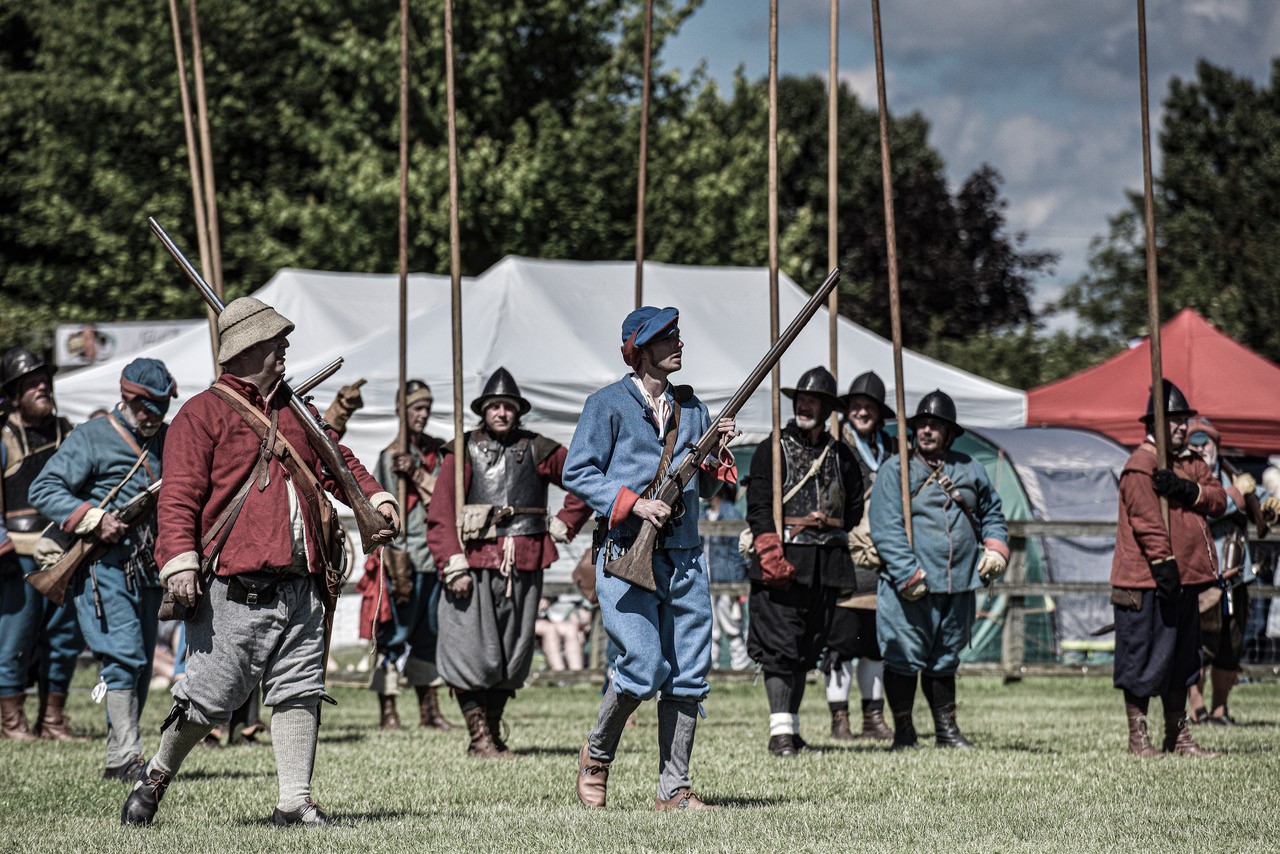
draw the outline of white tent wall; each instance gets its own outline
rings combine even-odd
[[[627,371],[620,355],[620,324],[634,300],[634,263],[538,260],[509,256],[463,287],[465,406],[480,392],[484,379],[500,366],[510,369],[533,407],[525,425],[568,445],[587,395]],[[304,379],[340,355],[346,359],[343,369],[313,393],[322,411],[341,385],[363,377],[365,406],[350,422],[345,441],[369,468],[397,432],[394,399],[397,376],[397,276],[282,270],[254,296],[272,305],[296,324],[288,354],[288,376]],[[686,366],[677,380],[692,385],[714,416],[768,349],[768,272],[762,268],[703,267],[650,263],[645,264],[645,302],[680,307]],[[452,435],[451,319],[447,276],[411,275],[407,371],[432,385],[436,401],[427,431],[446,438]],[[977,427],[1017,427],[1025,423],[1026,395],[909,351],[903,354],[909,411],[933,388],[944,388],[956,401],[962,423]],[[129,358],[95,365],[57,384],[60,409],[75,422],[117,399],[118,376]],[[893,393],[892,344],[842,317],[839,321],[839,374],[843,388],[861,371],[876,370]],[[148,356],[164,360],[177,379],[181,395],[176,405],[208,385],[213,375],[207,332],[197,329],[157,346]],[[793,384],[802,372],[829,359],[825,305],[783,358],[783,385]],[[763,438],[771,428],[768,378],[737,417],[746,442]],[[780,281],[780,317],[784,328],[808,300],[806,293],[784,274]],[[553,578],[566,578],[583,545],[576,542],[554,568]],[[478,422],[467,408],[466,425]]]

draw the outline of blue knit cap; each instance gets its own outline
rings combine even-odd
[[[176,382],[162,361],[148,358],[138,358],[125,367],[122,373],[120,383],[122,394],[126,400],[137,400],[148,409],[162,417],[167,413],[172,398],[177,396]]]

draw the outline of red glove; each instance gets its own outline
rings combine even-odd
[[[773,532],[758,534],[754,540],[755,549],[759,557],[762,570],[763,581],[766,585],[777,588],[786,588],[793,582],[796,572],[794,566],[786,559],[779,536]]]

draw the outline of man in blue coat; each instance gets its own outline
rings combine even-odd
[[[598,555],[596,566],[597,590],[605,630],[619,652],[612,663],[616,674],[602,701],[598,722],[580,753],[576,793],[585,807],[605,807],[607,778],[625,722],[639,704],[661,692],[658,708],[658,732],[661,760],[656,809],[712,809],[693,794],[688,770],[700,705],[710,689],[705,678],[711,663],[711,608],[707,569],[697,530],[698,496],[713,494],[721,479],[737,482],[731,455],[724,448],[720,458],[704,461],[702,474],[685,491],[679,509],[651,497],[675,460],[663,458],[669,432],[675,431],[674,454],[700,439],[711,424],[707,410],[687,386],[672,386],[667,378],[683,366],[678,310],[644,306],[630,313],[622,324],[623,358],[635,371],[587,398],[564,468],[563,484],[596,512]],[[656,590],[651,592],[610,574],[607,566],[630,545],[645,520],[664,529],[652,561]],[[717,425],[726,440],[736,432],[733,418],[725,418]]]
[[[893,749],[917,746],[912,717],[917,675],[933,715],[938,747],[972,748],[956,726],[956,675],[961,650],[968,644],[976,612],[976,590],[1004,574],[1008,559],[1008,535],[1000,499],[980,463],[949,448],[964,431],[957,421],[955,403],[940,389],[926,395],[908,424],[915,436],[909,454],[909,477],[912,536],[909,540],[904,518],[898,455],[888,458],[873,486],[870,513],[870,534],[882,561],[877,600],[877,632],[885,663],[885,695],[895,720]]]
[[[161,591],[154,557],[155,515],[130,530],[113,512],[160,478],[166,428],[164,421],[172,397],[177,397],[176,382],[160,360],[139,358],[125,367],[120,380],[121,401],[108,416],[94,419],[73,430],[30,487],[31,504],[68,534],[95,537],[109,547],[99,560],[78,572],[72,587],[77,617],[86,642],[100,663],[100,688],[105,701],[108,729],[104,778],[135,782],[144,762],[138,720],[147,697],[156,642]]]

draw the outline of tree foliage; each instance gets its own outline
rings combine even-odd
[[[144,225],[152,214],[194,252],[190,188],[167,9],[153,0],[123,0],[107,6],[83,0],[32,0],[0,10],[0,154],[8,165],[0,179],[0,342],[45,330],[54,320],[194,316],[201,306]],[[397,269],[399,10],[394,0],[220,0],[200,8],[228,296],[251,292],[282,266],[388,272]],[[463,273],[476,275],[507,253],[581,260],[633,257],[643,0],[468,0],[455,10]],[[986,368],[985,351],[964,343],[1031,327],[1030,287],[1054,259],[1007,232],[997,172],[984,165],[952,193],[922,116],[908,115],[890,120],[905,339],[910,346]],[[657,63],[651,114],[647,257],[683,263],[762,265],[766,258],[766,85],[738,75],[726,92],[698,71],[683,79]],[[888,334],[887,281],[877,115],[841,87],[838,212],[844,312],[877,332]],[[442,0],[414,3],[411,37],[410,268],[439,273],[449,269]],[[781,266],[804,285],[820,282],[826,267],[826,92],[823,80],[783,78],[779,97]],[[655,51],[677,29],[699,0],[659,0],[655,20]]]
[[[1160,135],[1162,170],[1155,183],[1155,217],[1161,317],[1166,319],[1183,307],[1194,307],[1227,334],[1275,361],[1280,361],[1280,328],[1265,319],[1280,316],[1280,288],[1276,285],[1280,263],[1280,69],[1279,58],[1273,62],[1270,86],[1262,86],[1204,61],[1198,62],[1194,81],[1174,80],[1164,104],[1164,122]],[[1149,332],[1146,304],[1146,268],[1143,197],[1131,193],[1128,208],[1111,219],[1108,236],[1093,243],[1088,273],[1067,290],[1060,307],[1075,311],[1088,329],[1118,345],[1129,337]]]

